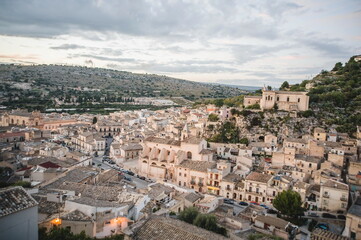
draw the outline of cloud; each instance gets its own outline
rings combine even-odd
[[[274,38],[277,34],[277,29],[274,22],[281,18],[287,12],[301,7],[287,1],[276,1],[271,4],[260,4],[254,5],[252,1],[228,1],[225,5],[224,1],[151,1],[141,0],[137,1],[129,0],[120,1],[114,0],[101,1],[97,0],[80,0],[76,1],[68,0],[57,1],[51,0],[38,1],[34,0],[4,0],[1,5],[0,12],[0,34],[39,37],[50,37],[82,31],[94,31],[106,34],[114,32],[122,34],[140,36],[149,36],[162,38],[166,37],[179,38],[207,38],[211,36],[250,36],[264,38]],[[271,17],[272,21],[266,20],[260,15],[253,14],[260,11],[265,12]]]
[[[86,47],[75,44],[63,44],[59,46],[54,46],[49,48],[54,49],[69,50],[74,49],[82,49]]]
[[[103,61],[118,62],[136,62],[136,59],[132,58],[113,57],[102,56],[87,54],[72,54],[67,57],[69,58],[84,58],[95,59]]]

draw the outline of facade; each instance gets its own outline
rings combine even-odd
[[[347,209],[349,193],[349,189],[348,185],[337,181],[332,180],[328,180],[328,181],[321,185],[320,191],[320,195],[319,204],[320,208],[325,211],[329,211],[333,212],[340,211],[344,211],[344,213]]]
[[[307,96],[307,92],[302,92],[280,91],[276,91],[263,89],[262,97],[254,96],[246,96],[244,99],[244,106],[246,107],[258,103],[262,110],[272,109],[276,107],[278,110],[291,111],[305,111],[309,109],[309,96]]]
[[[262,96],[245,96],[244,99],[243,103],[244,107],[248,108],[246,107],[253,105],[258,104],[260,105],[262,98]]]
[[[184,160],[206,161],[211,160],[212,154],[202,151],[207,149],[207,143],[205,140],[193,137],[185,138],[181,141],[177,140],[153,137],[150,137],[144,140],[142,156],[139,158],[138,165],[139,173],[142,175],[161,180],[165,179],[174,180],[175,178],[175,166],[179,165]]]

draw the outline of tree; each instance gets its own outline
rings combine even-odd
[[[340,62],[338,62],[338,64],[337,62],[332,70],[333,71],[337,71],[342,70],[343,66],[344,65]]]
[[[217,122],[219,119],[218,115],[212,113],[208,116],[208,120],[211,122]]]
[[[96,240],[96,238],[93,238],[86,235],[84,231],[80,232],[82,233],[76,234],[72,233],[69,228],[54,227],[48,232],[47,233],[46,228],[39,228],[39,240]],[[118,235],[114,235],[103,238],[101,239],[108,240],[123,240],[125,236],[121,235],[117,234]]]
[[[280,89],[280,90],[284,90],[289,88],[289,83],[286,81],[284,81],[281,86]]]
[[[188,223],[193,224],[193,222],[196,218],[198,216],[199,212],[196,207],[191,207],[183,210],[179,215],[179,219]]]
[[[216,99],[214,102],[215,106],[218,107],[222,107],[224,104],[224,99]]]
[[[268,85],[267,88],[267,90],[272,90],[272,87]]]
[[[95,124],[97,123],[97,117],[94,117],[92,123]]]
[[[249,144],[249,140],[246,138],[242,138],[241,140],[240,138],[240,143],[243,144],[248,145]]]
[[[302,202],[300,194],[294,191],[290,190],[284,190],[276,196],[273,202],[273,206],[284,215],[286,215],[290,217],[295,217],[299,216],[303,214],[304,210],[302,207]]]

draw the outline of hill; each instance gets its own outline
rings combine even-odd
[[[98,68],[92,68],[73,66],[47,65],[34,65],[30,66],[20,65],[0,65],[0,90],[1,104],[11,107],[24,107],[32,103],[36,108],[43,103],[48,107],[55,106],[54,97],[69,101],[75,98],[78,103],[80,98],[80,103],[98,102],[104,99],[108,102],[115,102],[122,98],[147,97],[182,97],[189,100],[193,100],[205,98],[219,98],[239,95],[242,91],[238,89],[221,85],[213,85],[151,74],[137,74],[129,72]]]
[[[353,134],[356,130],[356,126],[361,125],[361,62],[360,56],[352,56],[349,61],[344,64],[340,62],[336,63],[334,67],[331,71],[322,70],[320,74],[319,74],[307,83],[311,88],[309,92],[311,107],[317,114],[320,119],[323,119],[326,126],[336,125],[338,131]]]

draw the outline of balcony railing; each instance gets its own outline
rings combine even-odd
[[[199,187],[203,187],[205,185],[201,182],[199,182],[198,185]]]
[[[341,197],[340,200],[346,202],[349,200],[345,197]]]
[[[191,185],[195,185],[196,184],[195,181],[192,180],[190,183]]]
[[[325,198],[329,198],[331,196],[328,194],[323,194],[324,199]]]

